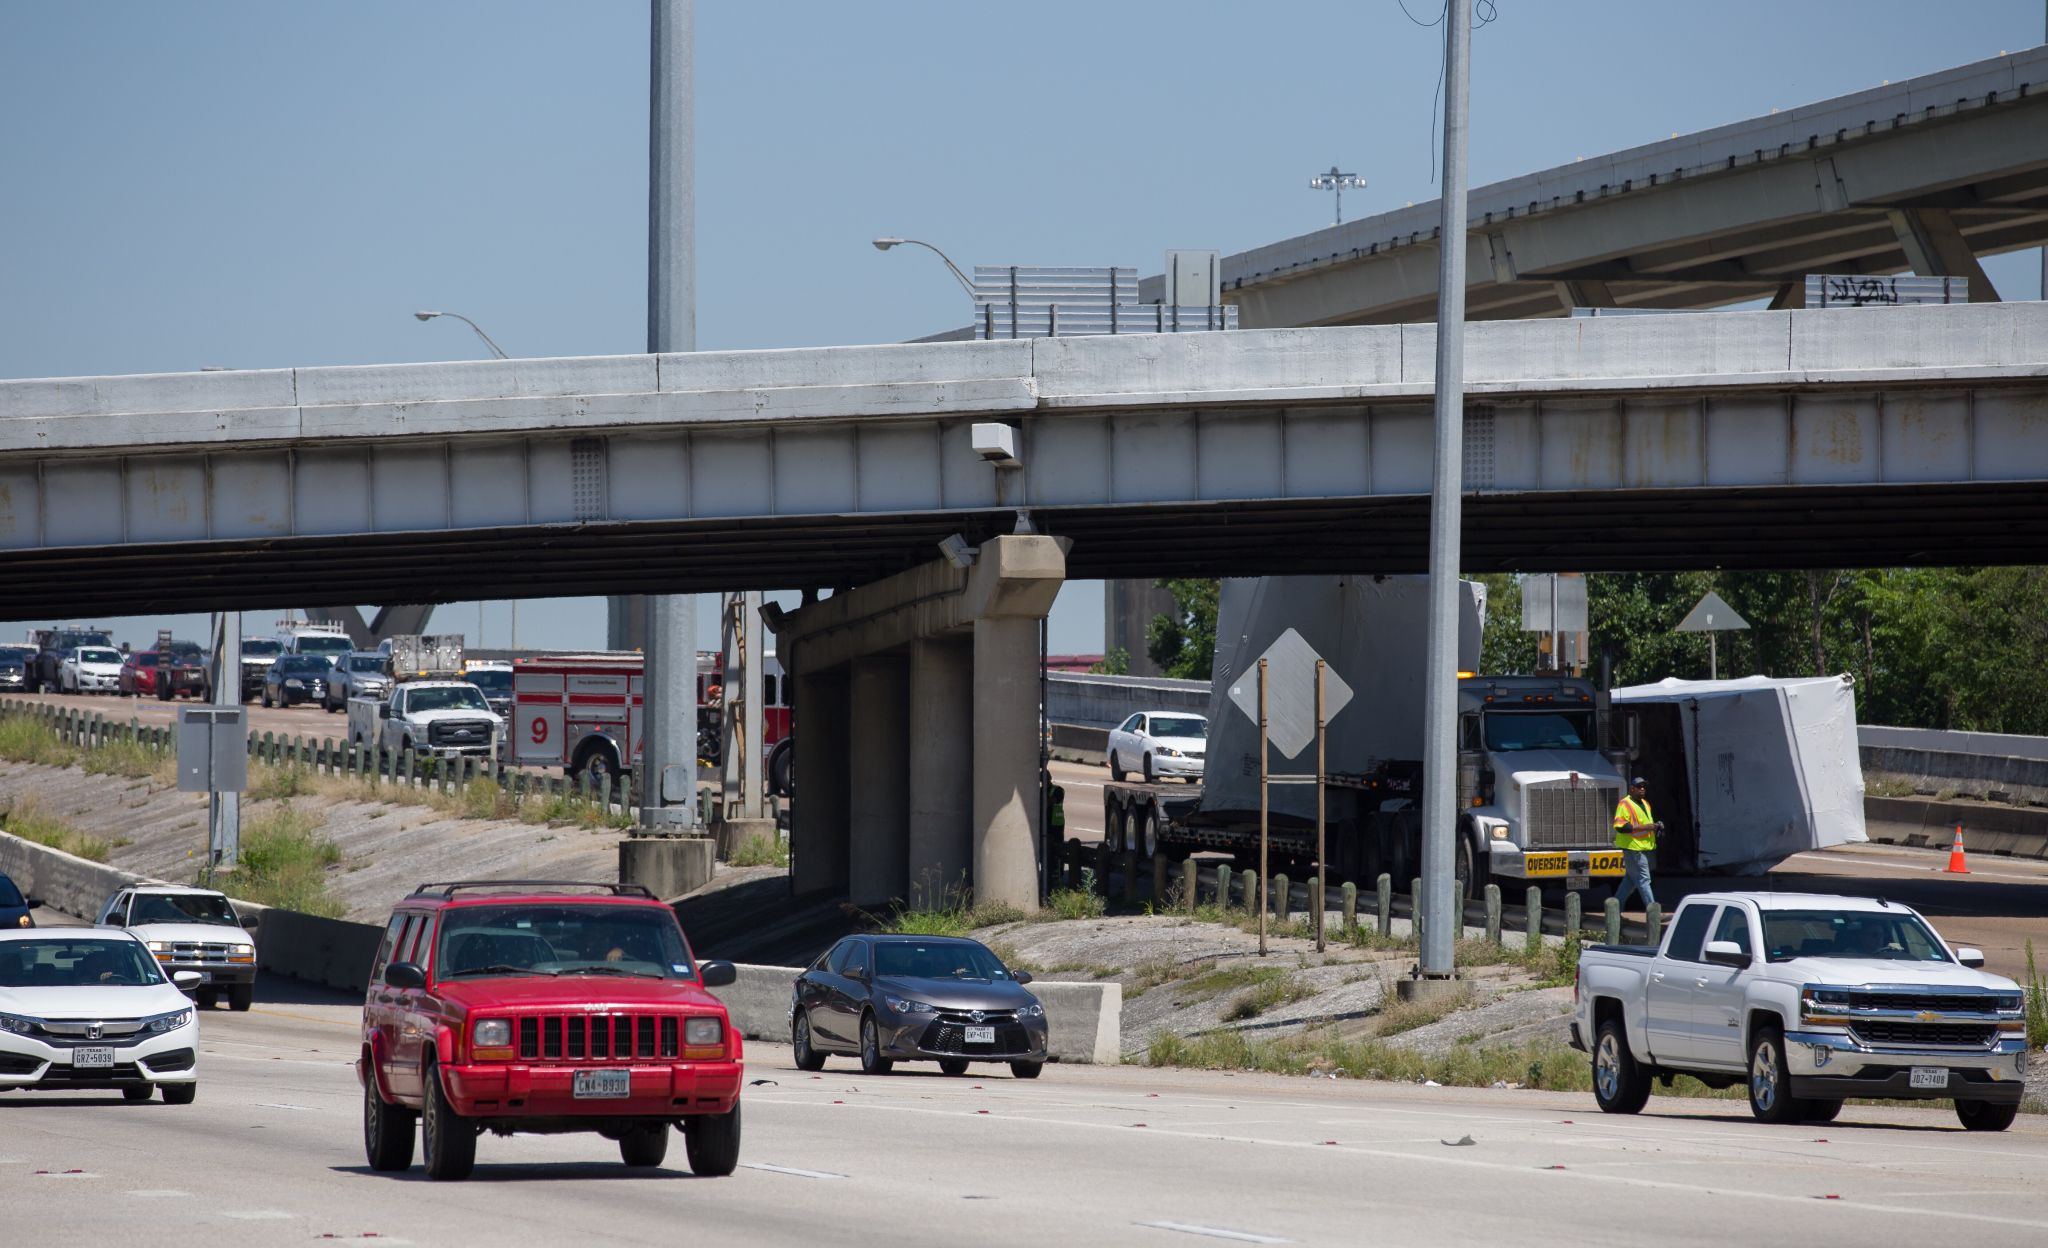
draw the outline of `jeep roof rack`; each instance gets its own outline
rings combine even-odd
[[[655,895],[646,886],[637,884],[566,880],[504,879],[422,883],[414,889],[413,897],[437,892],[443,898],[451,898],[459,890],[506,888],[541,889],[596,889],[609,890],[613,895],[644,897],[655,900]]]

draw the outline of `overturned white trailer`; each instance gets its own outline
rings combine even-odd
[[[1635,725],[1630,767],[1647,781],[1652,808],[1667,828],[1659,839],[1658,868],[1664,871],[1757,875],[1797,852],[1866,841],[1853,689],[1850,677],[1778,678],[1754,676],[1724,681],[1666,681],[1612,690],[1614,711],[1631,711]]]

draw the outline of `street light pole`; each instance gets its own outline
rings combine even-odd
[[[1441,223],[1434,418],[1435,433],[1430,532],[1423,824],[1424,923],[1420,936],[1420,974],[1423,979],[1448,979],[1454,975],[1454,945],[1464,923],[1455,898],[1454,859],[1457,833],[1455,804],[1456,710],[1459,627],[1463,387],[1462,383],[1467,223],[1466,151],[1469,97],[1470,0],[1450,0],[1446,8],[1444,166]]]
[[[459,320],[468,325],[484,342],[496,358],[501,360],[509,358],[505,352],[473,320],[459,313],[423,310],[414,312],[415,318],[423,322],[439,317],[449,317]]]
[[[875,238],[872,243],[878,250],[885,251],[900,245],[914,245],[926,248],[939,257],[972,298],[976,292],[973,283],[945,252],[934,245],[920,240],[888,236]]]
[[[1335,225],[1342,225],[1342,191],[1347,188],[1363,189],[1367,184],[1366,179],[1353,173],[1340,172],[1334,163],[1328,172],[1311,178],[1309,184],[1312,189],[1335,191]]]

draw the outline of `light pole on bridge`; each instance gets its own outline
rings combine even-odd
[[[900,245],[913,245],[923,247],[931,251],[939,257],[972,298],[975,293],[974,285],[954,261],[935,245],[920,240],[889,236],[884,236],[872,240],[874,248],[885,251]]]
[[[482,340],[489,348],[497,359],[508,359],[507,354],[473,320],[459,313],[440,311],[421,310],[414,313],[417,320],[425,322],[438,317],[452,317],[468,325]]]

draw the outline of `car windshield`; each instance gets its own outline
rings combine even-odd
[[[163,894],[141,893],[134,897],[128,920],[130,925],[157,923],[200,923],[239,927],[239,921],[225,897],[217,894]]]
[[[242,655],[246,658],[274,658],[283,652],[280,642],[269,639],[244,639],[241,644]]]
[[[1530,750],[1588,750],[1593,736],[1593,716],[1590,710],[1505,711],[1491,709],[1484,715],[1486,746],[1490,751],[1503,752]]]
[[[1153,716],[1150,720],[1150,735],[1162,738],[1187,738],[1206,739],[1207,724],[1205,719],[1198,717]]]
[[[383,671],[383,661],[381,656],[373,655],[352,655],[348,661],[347,670],[352,673],[379,674]]]
[[[53,937],[0,942],[0,987],[27,988],[86,986],[142,986],[166,982],[153,957],[139,941],[127,938]]]
[[[8,875],[0,874],[0,908],[16,908],[25,906],[25,900],[15,884]]]
[[[453,709],[488,710],[488,705],[481,691],[470,685],[459,686],[415,688],[408,694],[406,705],[408,713]]]
[[[472,671],[466,674],[465,679],[487,693],[505,695],[510,693],[512,686],[512,675],[509,671],[493,670]]]
[[[348,653],[353,649],[353,643],[345,636],[318,636],[299,636],[295,648],[301,655],[336,656]]]
[[[281,673],[321,673],[330,670],[331,664],[326,658],[306,656],[285,656],[277,661],[273,668]]]
[[[876,977],[979,981],[1009,981],[1011,976],[994,954],[982,945],[969,941],[877,941],[874,946]]]
[[[79,661],[87,663],[110,664],[119,664],[122,660],[118,651],[111,649],[85,648],[78,651]]]
[[[618,975],[666,979],[693,979],[695,973],[673,913],[663,908],[592,903],[460,906],[445,910],[438,945],[437,980],[511,975]]]
[[[1946,963],[1952,961],[1944,945],[1917,915],[1896,911],[1766,910],[1762,911],[1768,961],[1776,963],[1801,958],[1865,959]]]
[[[139,668],[152,668],[158,665],[158,655],[154,652],[138,652],[130,655],[129,662]]]

